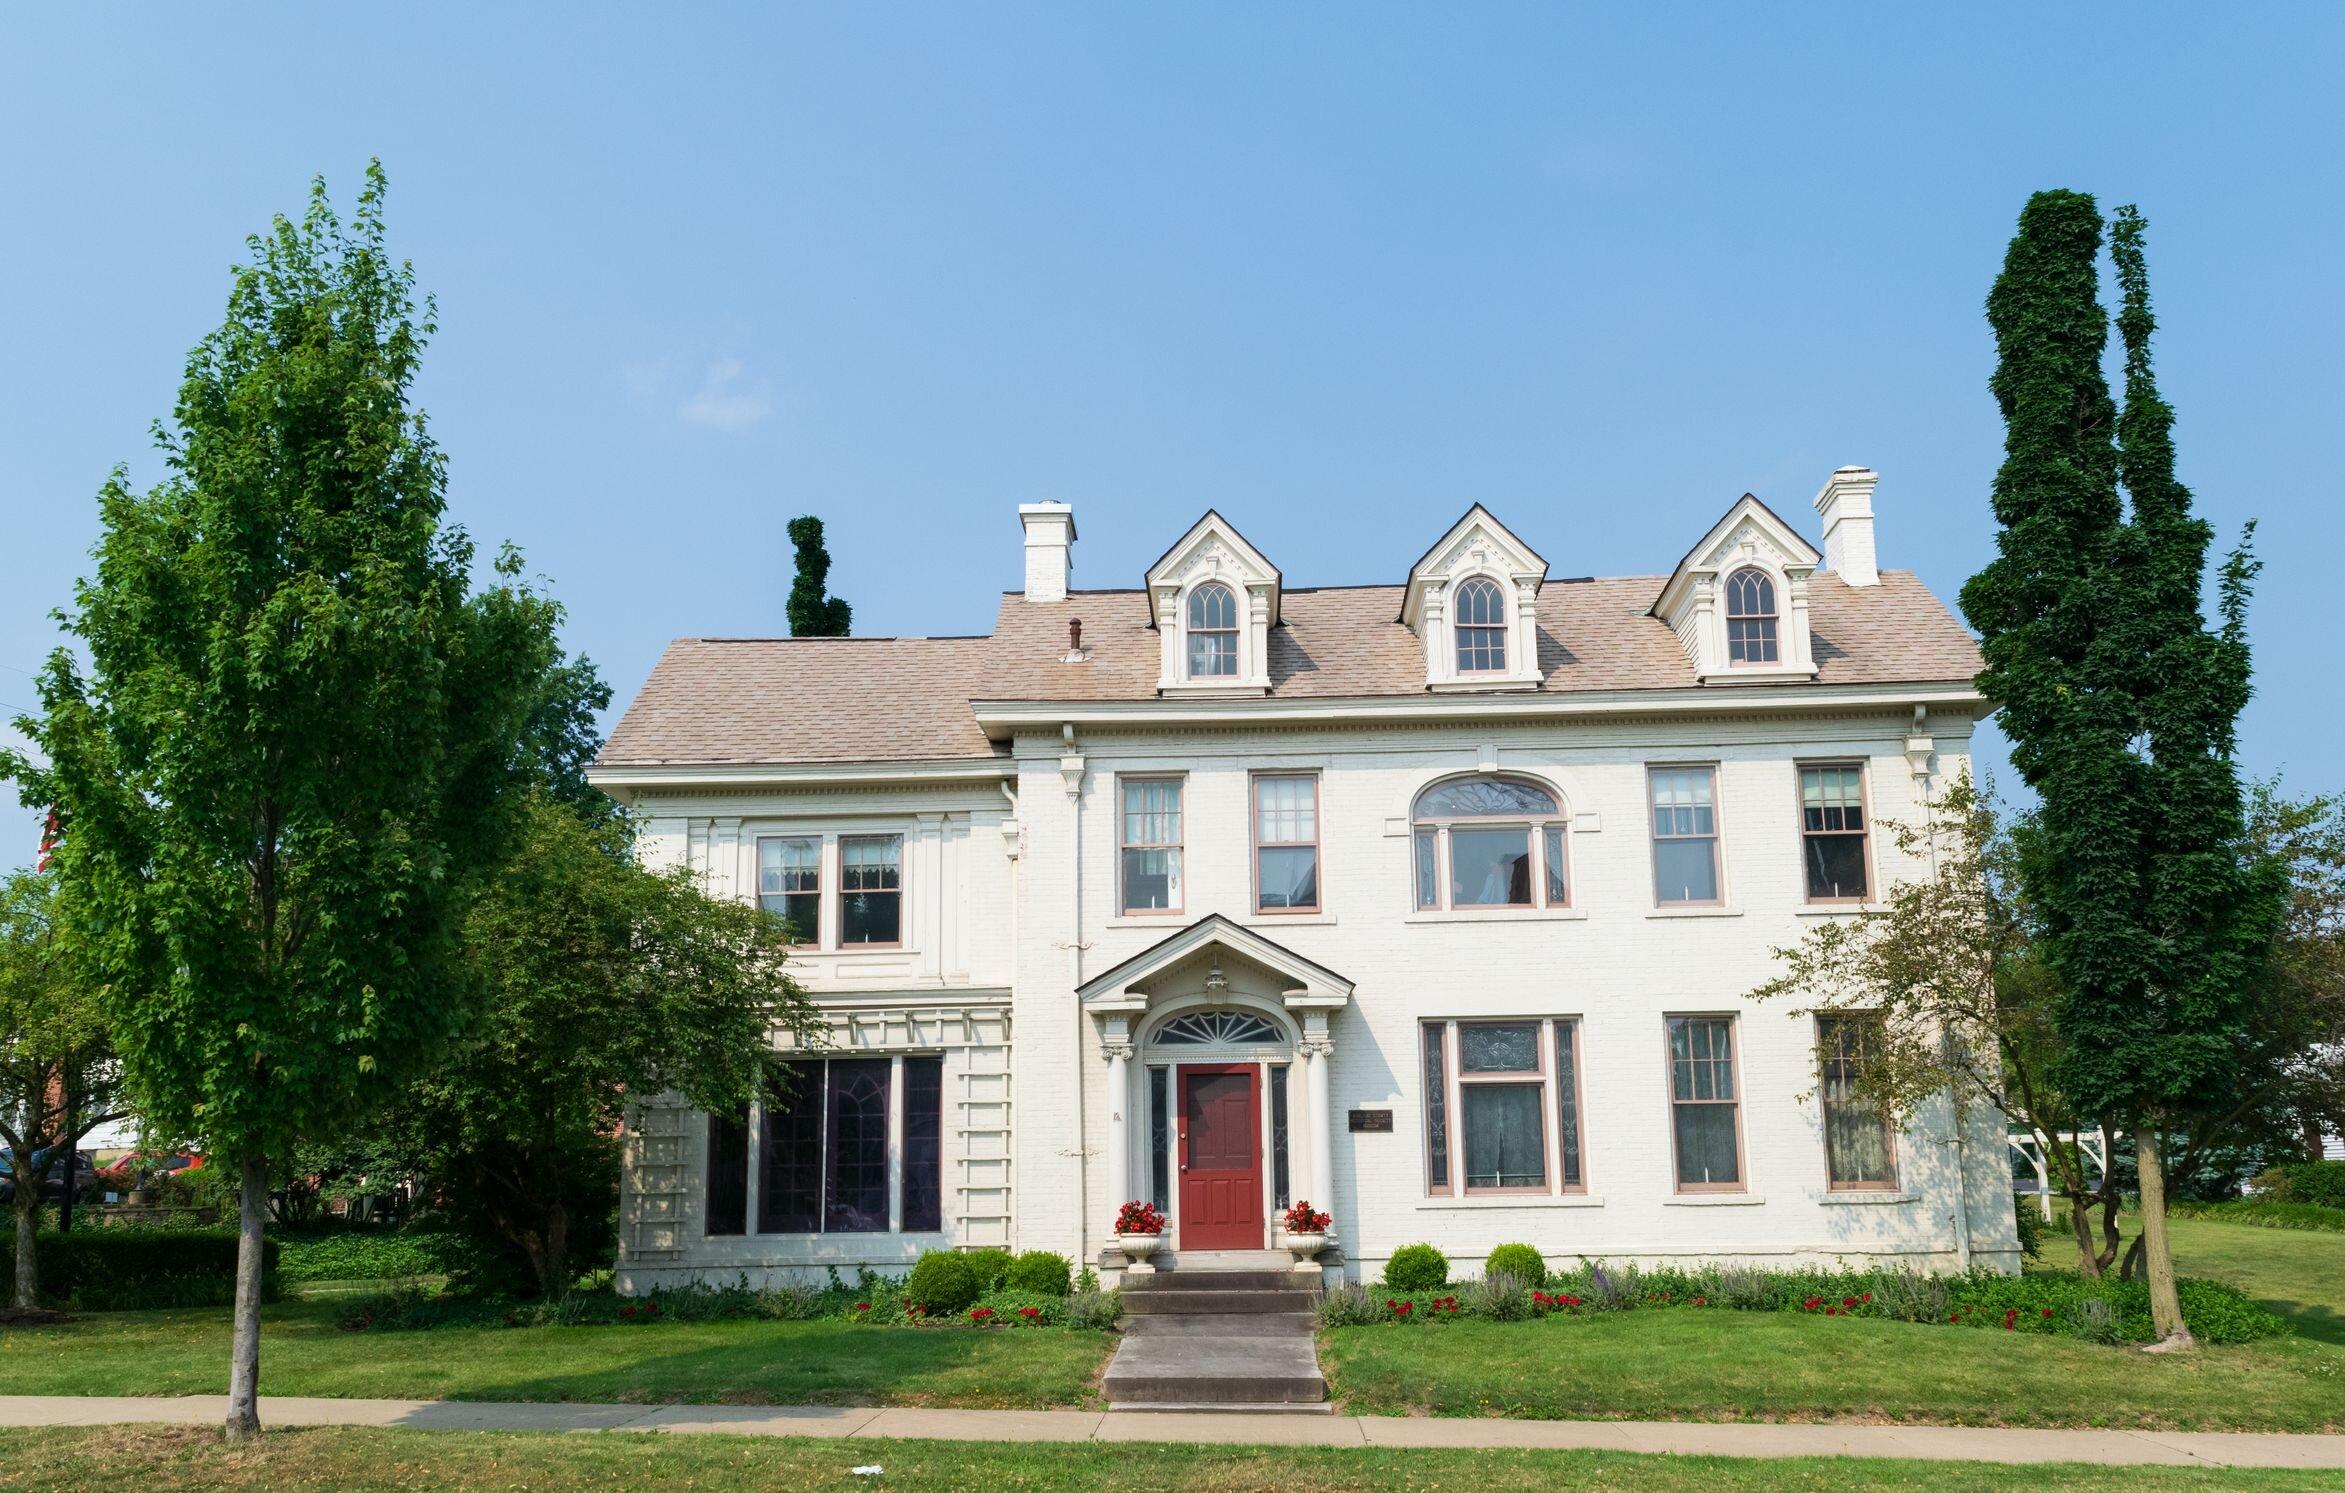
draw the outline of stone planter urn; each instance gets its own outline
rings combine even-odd
[[[1322,1232],[1298,1233],[1281,1230],[1281,1245],[1295,1256],[1294,1264],[1289,1268],[1296,1273],[1317,1273],[1319,1269],[1315,1259],[1327,1245],[1327,1236]]]
[[[1162,1234],[1138,1233],[1119,1233],[1115,1236],[1119,1248],[1127,1259],[1130,1274],[1154,1274],[1157,1267],[1150,1263],[1150,1257],[1158,1250]]]

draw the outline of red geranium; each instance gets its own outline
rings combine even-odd
[[[985,1307],[977,1307],[970,1310],[969,1316],[972,1321],[981,1323],[989,1320],[994,1317],[995,1313],[993,1309]]]
[[[1282,1214],[1282,1226],[1288,1233],[1300,1235],[1323,1234],[1331,1225],[1332,1219],[1330,1214],[1314,1211],[1308,1201],[1298,1200]]]
[[[1114,1232],[1121,1234],[1156,1236],[1161,1234],[1166,1222],[1164,1214],[1151,1203],[1135,1200],[1124,1203],[1119,1209],[1114,1224]]]
[[[1038,1318],[1042,1309],[1032,1306],[1018,1308],[1018,1315],[1031,1321]]]

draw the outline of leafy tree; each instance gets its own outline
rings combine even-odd
[[[70,1172],[79,1140],[90,1131],[119,1119],[120,1069],[112,1053],[105,1013],[70,961],[54,913],[54,883],[51,875],[21,872],[0,883],[0,1141],[6,1144],[14,1193],[16,1237],[14,1304],[22,1309],[36,1306],[39,1286],[35,1244],[45,1175],[61,1162]]]
[[[827,594],[827,579],[831,562],[824,540],[822,521],[811,515],[791,519],[786,529],[795,551],[796,574],[787,600],[787,617],[793,637],[845,637],[851,633],[852,606],[846,601]]]
[[[415,305],[412,268],[385,252],[383,172],[371,164],[350,225],[337,220],[321,180],[300,223],[278,219],[235,272],[225,322],[190,354],[171,429],[156,430],[169,475],[143,495],[118,470],[102,491],[96,577],[80,583],[66,626],[88,652],[87,672],[61,647],[40,677],[43,717],[21,722],[49,757],[47,768],[11,761],[30,801],[60,808],[59,906],[73,946],[101,991],[137,1106],[153,1129],[198,1142],[237,1170],[241,1237],[227,1430],[232,1440],[258,1433],[258,1306],[269,1161],[305,1138],[342,1134],[432,1058],[465,1014],[455,936],[479,866],[501,861],[533,686],[553,663],[554,607],[518,583],[519,559],[507,551],[486,589],[473,590],[471,541],[445,522],[445,460],[408,400],[433,313]]]
[[[2000,354],[1992,386],[2006,422],[2006,457],[1994,483],[1999,555],[1962,589],[1964,612],[1983,635],[1981,687],[2000,704],[2016,767],[2043,801],[2025,873],[2046,963],[2061,979],[2052,1021],[2062,1039],[2052,1081],[2080,1111],[2118,1117],[2135,1138],[2153,1318],[2166,1345],[2187,1346],[2165,1234],[2161,1135],[2216,1102],[2235,1076],[2243,999],[2279,908],[2278,881],[2242,857],[2242,800],[2232,755],[2234,722],[2249,693],[2244,608],[2254,565],[2242,548],[2223,571],[2223,629],[2209,632],[2198,605],[2209,533],[2173,472],[2171,421],[2150,374],[2150,316],[2138,214],[2120,213],[2115,245],[2126,361],[2126,410],[2118,416],[2100,367],[2109,325],[2097,294],[2102,223],[2092,198],[2073,192],[2040,192],[2028,203],[1987,306]]]
[[[773,1031],[813,1032],[812,1008],[784,968],[789,936],[783,923],[751,904],[709,896],[689,870],[654,873],[628,855],[623,825],[588,823],[549,796],[533,796],[525,810],[526,839],[466,921],[467,964],[483,987],[462,1042],[445,1064],[414,1086],[400,1118],[451,1222],[505,1250],[540,1293],[558,1297],[573,1279],[572,1260],[604,1245],[617,1183],[619,1128],[631,1099],[672,1089],[710,1112],[738,1111],[754,1092]]]

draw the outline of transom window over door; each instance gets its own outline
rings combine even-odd
[[[1778,620],[1775,589],[1771,577],[1756,568],[1744,568],[1730,575],[1726,584],[1726,605],[1728,656],[1731,665],[1773,664],[1780,661],[1777,631]]]
[[[1235,677],[1238,672],[1238,610],[1235,594],[1229,587],[1216,581],[1198,586],[1189,596],[1187,614],[1188,675],[1193,678]]]
[[[1422,792],[1414,805],[1413,849],[1417,908],[1428,911],[1568,906],[1567,814],[1551,790],[1523,779],[1488,776],[1444,781]]]
[[[1125,913],[1178,912],[1182,906],[1182,782],[1178,779],[1123,780],[1121,791],[1119,877],[1121,885],[1120,909]]]
[[[1507,602],[1503,590],[1489,578],[1476,576],[1463,583],[1456,592],[1453,623],[1456,639],[1457,671],[1462,674],[1506,672],[1507,666]]]

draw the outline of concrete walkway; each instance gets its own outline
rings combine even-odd
[[[1154,1442],[1402,1448],[1411,1447],[1581,1449],[1752,1457],[1842,1456],[1990,1462],[2345,1469],[2345,1436],[1869,1425],[1592,1422],[1128,1412],[523,1403],[263,1397],[262,1420],[273,1427],[338,1425],[450,1430],[613,1431],[1032,1442]],[[225,1397],[0,1397],[0,1427],[218,1423],[225,1414]]]

